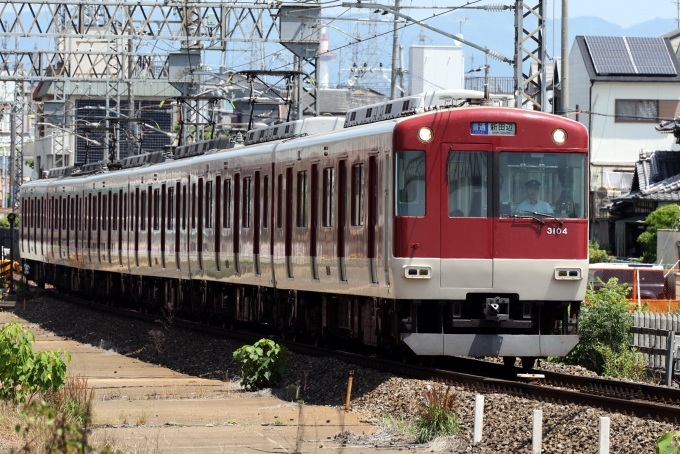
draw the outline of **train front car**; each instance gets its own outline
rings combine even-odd
[[[399,122],[395,130],[393,257],[395,311],[399,316],[401,338],[416,355],[459,355],[504,357],[511,364],[520,356],[525,367],[531,367],[536,357],[565,356],[576,344],[578,311],[586,290],[587,262],[587,131],[580,123],[552,115],[518,109],[478,107],[458,109],[414,117]]]

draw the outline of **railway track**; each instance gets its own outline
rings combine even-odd
[[[607,411],[676,423],[680,422],[680,389],[592,377],[587,377],[543,371],[531,371],[534,377],[522,378],[518,376],[521,369],[467,358],[454,358],[449,366],[455,370],[448,370],[409,364],[387,359],[355,353],[328,349],[288,340],[276,339],[279,343],[296,353],[314,356],[332,357],[352,364],[419,379],[435,380],[464,387],[480,393],[502,393],[541,401],[597,407]],[[251,343],[260,339],[262,334],[234,330],[176,318],[171,322],[174,327],[214,334]],[[48,295],[61,300],[103,311],[153,322],[158,319],[157,315],[96,303],[72,296],[50,291]],[[458,370],[469,371],[464,373]]]

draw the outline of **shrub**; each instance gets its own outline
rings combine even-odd
[[[459,423],[457,415],[453,411],[456,395],[451,392],[450,386],[445,386],[437,384],[424,390],[425,403],[421,406],[420,413],[415,422],[416,443],[426,443],[440,436],[447,436],[456,434],[459,430]]]
[[[0,329],[0,399],[20,403],[31,399],[36,392],[56,391],[64,387],[66,376],[66,363],[70,361],[70,354],[67,350],[63,352],[66,362],[62,359],[62,351],[42,351],[35,354],[32,349],[32,343],[36,340],[31,332],[23,328],[19,321],[3,325]]]
[[[680,446],[678,445],[678,441],[680,438],[680,431],[676,431],[672,433],[666,433],[660,437],[656,444],[656,454],[680,454]]]
[[[607,263],[613,261],[613,257],[610,256],[606,250],[600,249],[600,245],[594,241],[589,241],[589,263]]]
[[[579,343],[565,359],[566,363],[580,365],[601,375],[606,372],[621,374],[625,370],[638,371],[637,352],[629,350],[630,330],[633,325],[633,314],[628,311],[629,303],[626,296],[630,290],[628,284],[618,285],[617,278],[612,278],[606,283],[600,281],[602,287],[596,291],[591,288],[586,291],[586,301],[581,304],[579,327]]]
[[[657,233],[657,229],[677,229],[680,218],[680,207],[676,204],[672,204],[661,207],[650,213],[645,221],[646,229],[638,238],[638,242],[644,245],[646,249],[642,257],[642,261],[648,263],[653,263],[656,261]]]
[[[247,345],[240,348],[233,353],[234,360],[238,363],[241,371],[241,385],[252,390],[256,390],[273,386],[281,380],[286,367],[286,362],[289,352],[285,347],[279,345],[273,341],[268,339],[262,339],[252,345]]]

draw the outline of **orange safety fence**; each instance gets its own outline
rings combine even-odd
[[[589,270],[589,286],[596,290],[602,287],[600,280],[606,284],[611,278],[617,278],[619,285],[624,283],[630,285],[630,292],[627,297],[631,303],[631,310],[642,309],[654,312],[669,312],[677,310],[680,297],[680,269],[665,269],[660,266],[633,264],[592,264]]]

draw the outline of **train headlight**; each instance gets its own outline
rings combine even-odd
[[[404,277],[411,279],[432,279],[432,270],[430,266],[404,266]]]
[[[554,142],[560,145],[566,142],[567,138],[567,134],[565,130],[561,129],[555,129],[552,133],[552,138]]]
[[[421,127],[418,132],[418,137],[420,141],[424,143],[428,143],[432,141],[434,136],[433,130],[428,127]]]
[[[580,268],[555,268],[555,279],[560,280],[582,280],[582,272]]]

